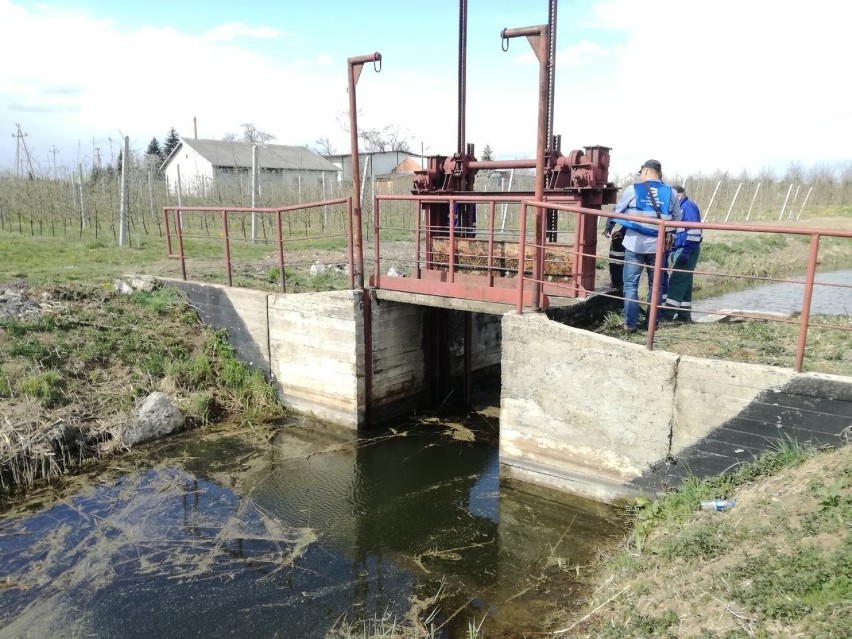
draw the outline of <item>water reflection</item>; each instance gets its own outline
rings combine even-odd
[[[395,431],[363,439],[310,423],[287,427],[270,444],[257,444],[236,436],[202,437],[192,433],[170,440],[151,463],[30,514],[7,515],[0,522],[0,572],[7,586],[0,590],[0,636],[181,637],[185,636],[324,637],[340,619],[407,618],[428,607],[438,594],[436,622],[445,622],[445,637],[462,636],[469,617],[489,615],[485,627],[491,632],[532,629],[552,612],[573,605],[587,572],[579,571],[602,544],[614,544],[621,531],[608,508],[587,511],[550,494],[530,494],[501,484],[495,444],[459,442],[432,428]]]

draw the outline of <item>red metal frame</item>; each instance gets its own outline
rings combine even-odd
[[[231,241],[228,218],[230,213],[275,215],[277,259],[280,276],[280,285],[282,293],[286,291],[286,280],[284,266],[284,241],[282,223],[282,215],[304,210],[338,204],[347,204],[346,231],[347,255],[350,289],[354,288],[353,223],[353,212],[352,197],[347,197],[275,208],[225,207],[183,207],[171,206],[163,207],[164,221],[168,258],[178,258],[181,266],[181,275],[183,280],[187,280],[186,265],[186,256],[184,246],[184,231],[181,217],[184,212],[195,212],[205,214],[220,214],[222,219],[224,260],[228,287],[233,285],[232,272]],[[173,252],[170,212],[174,214],[174,234],[177,238],[178,250],[177,256]],[[330,237],[324,234],[324,238]]]
[[[811,239],[804,283],[804,291],[795,358],[794,370],[801,372],[804,359],[804,352],[810,320],[810,310],[814,286],[820,237],[852,238],[852,232],[789,227],[766,226],[751,224],[694,223],[641,218],[610,212],[604,213],[571,205],[548,202],[526,200],[522,203],[520,227],[525,230],[527,206],[537,207],[539,211],[544,206],[577,214],[580,219],[590,219],[590,215],[604,215],[610,218],[632,220],[657,224],[658,230],[654,270],[654,280],[648,314],[648,330],[646,344],[647,350],[653,350],[656,321],[660,307],[658,303],[663,261],[665,231],[669,229],[696,228],[711,230],[799,235],[809,235]],[[521,314],[525,305],[524,280],[530,279],[522,272],[517,286],[516,310]],[[776,282],[789,282],[793,280],[756,277],[747,277],[743,279],[754,279]],[[833,328],[841,330],[852,330],[847,327],[825,325],[825,328]],[[736,317],[749,318],[752,316],[744,314],[731,314]],[[662,306],[665,310],[677,310],[672,307]],[[825,283],[826,287],[842,285]],[[540,251],[542,245],[538,244],[535,250]]]

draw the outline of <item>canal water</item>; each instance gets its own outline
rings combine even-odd
[[[805,285],[791,282],[778,282],[758,286],[695,302],[693,315],[695,319],[715,317],[700,311],[737,310],[745,310],[786,313],[801,311]],[[844,315],[852,315],[852,270],[839,270],[816,274],[811,304],[811,314]],[[791,279],[802,281],[805,276],[799,276]]]
[[[561,494],[538,492],[500,481],[494,419],[476,412],[466,420],[427,418],[359,437],[303,420],[284,424],[270,440],[251,427],[230,427],[185,433],[138,449],[87,478],[78,478],[0,517],[0,637],[332,637],[380,620],[415,623],[437,629],[436,637],[467,637],[469,624],[481,624],[486,637],[518,636],[564,618],[589,596],[594,559],[616,546],[624,534],[619,511],[591,502],[574,502]]]

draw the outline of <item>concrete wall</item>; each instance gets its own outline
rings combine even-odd
[[[500,454],[504,475],[607,502],[668,488],[692,473],[699,477],[718,474],[752,460],[785,439],[818,444],[843,444],[843,433],[852,423],[852,378],[814,374],[797,374],[791,369],[678,356],[555,323],[540,314],[509,314],[503,316],[503,340]]]
[[[276,384],[282,401],[293,410],[312,415],[319,420],[355,429],[366,422],[366,367],[362,293],[353,291],[289,294],[276,294],[180,280],[163,280],[186,291],[206,324],[228,331],[229,341],[242,361],[264,372]],[[385,300],[374,300],[371,305],[373,373],[371,422],[386,419],[427,406],[430,399],[432,380],[426,327],[437,309]],[[500,363],[500,315],[473,314],[473,335],[472,367],[474,371],[486,370]],[[444,345],[447,368],[452,376],[463,374],[464,312],[441,309],[448,337]]]
[[[198,310],[200,318],[207,324],[217,329],[227,329],[229,342],[239,358],[251,368],[261,370],[268,376],[271,372],[269,351],[268,326],[268,294],[264,292],[209,284],[162,278],[161,281],[184,291]]]
[[[437,331],[437,321],[446,321],[446,342],[444,347],[448,373],[456,378],[464,374],[464,312],[384,300],[372,302],[373,384],[373,419],[382,420],[427,406],[432,395],[430,367],[439,365],[430,358],[429,331]],[[472,313],[472,348],[471,367],[473,372],[486,371],[500,364],[501,316],[482,313]],[[443,319],[437,320],[435,312],[443,313]]]
[[[365,380],[362,300],[360,292],[348,291],[331,292],[269,295],[269,347],[272,375],[279,388],[279,393],[285,405],[299,412],[311,414],[323,421],[355,428],[364,420]]]
[[[500,452],[501,462],[510,476],[605,501],[628,491],[621,488],[641,473],[648,461],[664,458],[668,452],[675,383],[676,356],[662,351],[651,352],[639,347],[560,324],[538,314],[519,315],[510,313],[503,317],[503,337]]]

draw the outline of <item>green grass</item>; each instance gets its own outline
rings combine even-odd
[[[776,441],[775,450],[725,475],[699,480],[691,476],[677,489],[658,500],[638,499],[630,508],[634,516],[633,534],[621,553],[607,561],[605,590],[597,596],[606,602],[574,624],[577,634],[565,635],[593,639],[623,637],[701,637],[705,638],[806,636],[813,637],[847,637],[852,631],[849,603],[852,590],[852,468],[849,448],[836,452],[810,448],[789,439]],[[752,496],[728,513],[697,513],[700,500],[736,496],[746,490]],[[797,469],[814,478],[807,487],[792,495],[787,505],[777,505],[771,495],[798,490],[783,478]],[[688,619],[710,607],[714,607],[696,621]],[[800,510],[793,519],[787,515],[790,507]],[[692,621],[688,632],[682,623]],[[839,475],[824,469],[840,469]]]

